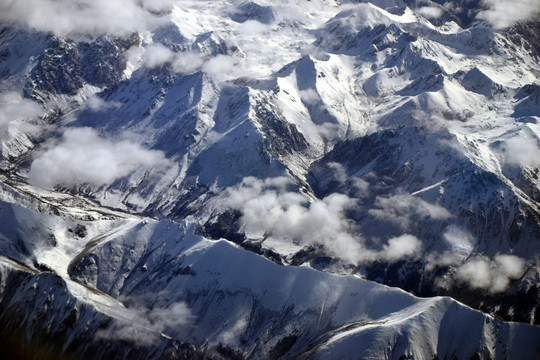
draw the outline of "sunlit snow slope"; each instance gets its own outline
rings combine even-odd
[[[0,323],[3,348],[51,358],[336,358],[448,358],[537,358],[540,354],[539,302],[540,298],[540,31],[538,6],[523,2],[509,15],[500,1],[316,0],[122,1],[48,1],[0,4]]]

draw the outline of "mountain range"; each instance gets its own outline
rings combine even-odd
[[[533,1],[473,0],[341,0],[97,1],[33,0],[22,2],[0,1],[0,349],[14,358],[45,359],[368,359],[536,359],[540,353],[540,182],[540,6]]]

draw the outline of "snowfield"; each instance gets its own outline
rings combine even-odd
[[[410,1],[258,0],[77,2],[47,0],[0,4],[0,338],[0,347],[45,358],[334,359],[470,359],[538,358],[540,351],[539,305],[540,297],[540,85],[538,5],[520,1],[510,13],[501,1]]]

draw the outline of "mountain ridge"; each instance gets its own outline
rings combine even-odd
[[[101,2],[74,11],[75,16],[94,15],[95,24],[80,21],[59,10],[62,23],[37,23],[14,4],[0,15],[0,136],[2,152],[0,249],[3,285],[0,313],[6,329],[23,331],[29,344],[42,335],[59,340],[60,353],[75,351],[75,358],[96,352],[96,358],[131,356],[141,357],[308,358],[373,356],[386,358],[415,357],[499,358],[537,356],[539,280],[539,151],[538,26],[534,17],[505,29],[489,23],[499,8],[495,1],[448,2],[372,1],[249,1],[137,3],[125,0],[116,12],[147,20],[129,23]],[[303,276],[314,286],[371,288],[395,300],[401,309],[371,317],[365,298],[350,294],[359,304],[339,311],[359,315],[348,322],[325,308],[327,300],[338,310],[349,294],[328,289],[313,297],[299,279],[296,287],[283,284]],[[117,316],[98,305],[109,300],[131,315]],[[55,330],[30,331],[36,313]],[[447,338],[446,333],[461,333],[473,325],[476,338]],[[28,287],[31,281],[49,292],[47,303]],[[287,301],[276,289],[287,286],[295,298]],[[131,342],[151,340],[137,355]],[[80,313],[87,312],[91,326],[84,331]],[[50,305],[59,311],[58,317],[43,315]],[[262,291],[257,276],[274,284]],[[13,286],[15,277],[26,278],[27,285]],[[483,313],[438,295],[451,296]],[[278,310],[269,305],[276,298],[284,304]],[[126,317],[140,318],[132,328]],[[171,310],[179,321],[166,320]],[[439,333],[439,337],[421,337],[427,333]],[[401,291],[366,280],[399,287]],[[421,300],[403,292],[429,297]],[[17,306],[32,309],[21,314]]]

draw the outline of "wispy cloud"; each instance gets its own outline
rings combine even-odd
[[[30,183],[46,188],[50,188],[57,185],[69,186],[75,184],[82,184],[87,183],[97,185],[109,184],[117,179],[128,175],[142,167],[156,171],[168,166],[168,161],[162,152],[146,149],[139,145],[128,141],[122,141],[114,142],[99,136],[95,130],[88,128],[72,128],[66,130],[60,140],[42,153],[33,161],[29,174]]]
[[[86,104],[86,105],[91,111],[98,112],[104,111],[111,108],[117,108],[121,105],[120,104],[116,102],[112,103],[107,102],[102,99],[98,96],[96,95],[92,95],[87,99]]]
[[[170,11],[173,8],[174,0],[141,0],[140,3],[144,9],[145,9],[152,12],[158,13]]]
[[[382,196],[377,197],[374,203],[374,207],[368,211],[369,215],[379,219],[389,221],[397,224],[405,229],[409,227],[414,216],[423,218],[427,217],[434,220],[446,220],[452,217],[451,213],[443,207],[439,205],[429,203],[418,197],[407,194],[396,194],[398,195]]]
[[[255,20],[248,20],[238,25],[237,32],[242,35],[247,36],[261,35],[272,30],[271,26]]]
[[[182,302],[172,304],[167,307],[150,309],[140,306],[130,307],[129,310],[132,314],[130,319],[120,320],[116,319],[109,328],[98,330],[94,336],[98,339],[114,339],[128,341],[142,345],[151,345],[156,343],[159,333],[167,333],[176,334],[182,329],[192,325],[194,317],[188,306]]]
[[[218,77],[232,73],[235,68],[239,63],[239,59],[233,56],[218,54],[220,55],[210,58],[203,64],[202,69],[205,73],[215,77]]]
[[[431,271],[438,267],[454,267],[460,264],[462,264],[465,259],[470,256],[474,249],[477,240],[467,231],[460,226],[453,224],[446,227],[442,235],[442,238],[447,248],[444,252],[434,251],[426,255],[426,264],[425,268],[427,271]]]
[[[183,52],[179,53],[176,53],[172,61],[172,66],[174,71],[178,73],[184,73],[188,74],[193,72],[200,71],[207,60],[206,56],[200,53],[194,52]]]
[[[396,261],[406,257],[416,256],[422,247],[422,243],[419,239],[412,235],[408,234],[403,234],[401,236],[389,239],[387,245],[384,245],[382,251],[378,252],[379,256],[389,261]]]
[[[500,29],[508,27],[518,22],[537,19],[540,15],[540,1],[536,0],[515,0],[511,1],[505,0],[482,0],[482,2],[487,8],[487,10],[481,11],[478,15],[479,18],[487,20],[490,23],[496,28]]]
[[[0,93],[0,140],[6,140],[9,136],[9,132],[13,130],[21,130],[24,132],[32,132],[38,129],[32,125],[27,121],[33,119],[41,115],[43,112],[42,108],[37,104],[29,99],[24,99],[18,92],[7,92],[3,93]]]
[[[201,71],[214,78],[221,79],[234,72],[241,59],[234,56],[220,54],[213,56],[195,51],[189,51],[175,52],[163,45],[158,43],[146,47],[143,57],[143,65],[149,68],[155,68],[167,65],[171,65],[171,70],[177,73],[189,74],[194,72]]]
[[[299,91],[299,95],[302,101],[307,104],[310,105],[316,104],[321,102],[322,101],[318,93],[313,89],[311,88],[307,88],[309,89],[301,90]]]

